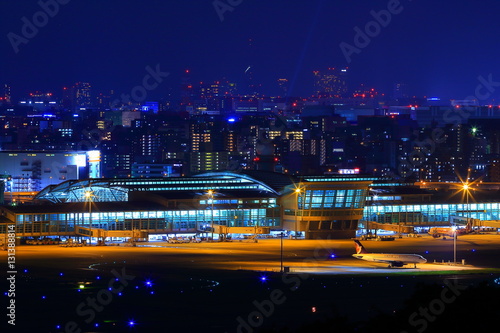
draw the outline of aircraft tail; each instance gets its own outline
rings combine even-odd
[[[361,241],[355,240],[354,239],[356,251],[356,254],[368,253],[364,247],[360,242]]]

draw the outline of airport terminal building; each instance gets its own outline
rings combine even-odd
[[[355,175],[292,176],[264,171],[246,171],[241,173],[229,172],[212,172],[190,177],[69,180],[56,185],[50,185],[38,193],[33,203],[22,205],[0,207],[0,232],[4,233],[8,224],[15,224],[17,237],[68,237],[91,235],[99,237],[138,232],[144,237],[148,235],[175,235],[184,234],[225,237],[229,234],[263,234],[283,230],[293,235],[303,236],[307,239],[330,238],[334,239],[355,237],[358,228],[396,230],[408,233],[414,227],[448,226],[453,218],[460,223],[472,218],[475,226],[500,228],[500,204],[497,190],[481,196],[479,192],[471,195],[471,202],[466,202],[463,197],[440,196],[437,192],[419,188],[412,183],[402,183]]]
[[[5,224],[15,224],[18,237],[36,237],[53,236],[66,237],[82,235],[85,231],[96,235],[96,231],[140,231],[146,234],[173,234],[233,232],[232,230],[245,230],[250,233],[265,230],[285,230],[309,239],[324,238],[347,238],[354,237],[364,210],[370,184],[376,179],[372,177],[331,175],[294,177],[277,173],[262,171],[247,171],[242,173],[224,172],[205,173],[193,177],[105,179],[70,180],[49,186],[38,193],[33,204],[14,206],[4,206],[0,208],[0,219],[5,229]]]

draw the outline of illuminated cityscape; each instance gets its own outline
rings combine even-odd
[[[389,0],[364,2],[292,1],[255,2],[222,0],[194,2],[41,0],[0,4],[3,39],[0,66],[0,244],[7,289],[2,290],[7,332],[323,332],[465,332],[490,330],[496,319],[500,287],[500,109],[496,51],[498,2],[488,0],[475,4],[446,1],[435,3]]]

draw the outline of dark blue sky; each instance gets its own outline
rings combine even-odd
[[[283,77],[293,82],[292,95],[309,95],[312,91],[312,70],[348,65],[339,45],[343,42],[354,44],[354,27],[364,28],[373,18],[369,13],[387,8],[389,0],[244,0],[232,10],[224,13],[224,21],[220,20],[211,0],[72,0],[59,8],[59,12],[47,22],[28,43],[20,45],[16,54],[7,36],[10,32],[21,35],[23,17],[30,19],[42,8],[34,0],[15,1],[1,0],[0,4],[0,83],[11,83],[15,97],[32,90],[57,90],[78,81],[90,81],[96,90],[112,89],[126,93],[141,83],[146,74],[145,67],[160,64],[161,69],[172,74],[150,96],[162,98],[170,88],[178,88],[182,69],[189,68],[197,80],[214,80],[224,76],[233,81],[239,81],[248,65],[254,65],[255,79],[263,83],[263,93],[277,94],[276,79]],[[498,62],[500,26],[500,4],[499,0],[459,1],[401,0],[402,12],[393,16],[390,24],[382,29],[359,54],[353,54],[349,69],[352,84],[364,83],[390,93],[392,84],[397,81],[406,82],[414,94],[447,98],[463,98],[473,94],[478,83],[477,77],[492,74],[494,81],[500,81]],[[249,38],[254,39],[254,50],[250,52],[246,44]],[[500,96],[500,86],[493,96]]]

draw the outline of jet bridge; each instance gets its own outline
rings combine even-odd
[[[366,221],[362,223],[364,223],[365,229],[370,230],[380,230],[393,231],[399,233],[413,233],[414,231],[414,227],[412,226],[384,223],[380,223],[373,221]]]
[[[148,232],[140,230],[108,230],[95,228],[91,228],[79,226],[75,228],[75,234],[81,236],[91,237],[96,238],[100,238],[104,239],[110,237],[117,237],[138,239],[143,238],[148,239]]]

